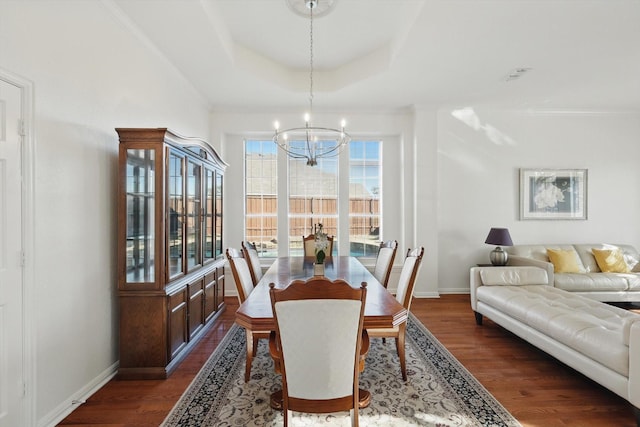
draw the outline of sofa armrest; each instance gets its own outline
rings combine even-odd
[[[628,401],[637,408],[640,408],[640,321],[636,321],[631,325],[629,333],[629,370],[628,393]]]
[[[472,310],[475,312],[477,311],[477,299],[476,295],[478,287],[482,285],[482,281],[480,276],[480,272],[483,267],[472,267],[470,270],[470,298]]]
[[[511,255],[508,258],[508,266],[534,266],[542,268],[546,270],[547,272],[548,281],[549,285],[554,286],[555,282],[554,275],[554,267],[552,263],[531,258]]]
[[[532,285],[549,285],[548,276],[546,270],[542,268],[533,266],[506,266],[504,267],[474,267],[470,269],[470,298],[472,309],[477,312],[477,292],[480,287],[485,286],[509,286]]]

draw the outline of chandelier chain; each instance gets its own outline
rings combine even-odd
[[[313,58],[314,60],[313,53],[313,11],[314,7],[313,2],[309,5],[310,15],[310,90],[309,99],[310,109],[309,113],[311,117],[313,107],[313,83],[314,85],[313,76]]]

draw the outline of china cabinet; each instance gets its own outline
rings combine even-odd
[[[117,281],[119,305],[120,363],[117,377],[135,379],[166,378],[206,329],[224,309],[224,258],[222,249],[223,179],[226,164],[205,140],[183,137],[165,128],[116,128],[120,141],[118,187]]]

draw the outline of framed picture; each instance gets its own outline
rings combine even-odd
[[[520,220],[535,219],[556,219],[587,220],[587,169],[520,169]]]

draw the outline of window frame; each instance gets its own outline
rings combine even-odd
[[[337,223],[336,244],[334,244],[334,255],[350,254],[350,215],[349,208],[350,164],[349,147],[347,147],[338,155],[337,170],[338,197],[337,202]],[[277,196],[277,242],[289,242],[289,212],[290,206],[289,181],[290,177],[289,164],[289,156],[276,146],[276,166],[277,194],[286,194],[286,201]],[[375,141],[380,143],[380,165],[379,180],[380,184],[379,209],[379,218],[380,228],[379,239],[383,239],[384,221],[384,198],[385,136],[368,136],[358,137],[354,136],[351,141]],[[247,178],[246,149],[247,143],[251,141],[262,141],[267,144],[272,143],[269,137],[256,136],[255,135],[242,137],[243,151],[243,169],[245,182]],[[278,244],[277,257],[289,256],[289,245]],[[246,182],[243,188],[243,200],[244,214],[247,215],[247,190]],[[357,258],[365,260],[375,259],[375,254]],[[243,238],[246,239],[246,220],[243,220]],[[273,259],[273,257],[260,256],[264,259]],[[398,139],[397,135],[391,139]],[[346,175],[347,179],[340,179]],[[347,237],[341,239],[341,235]]]

